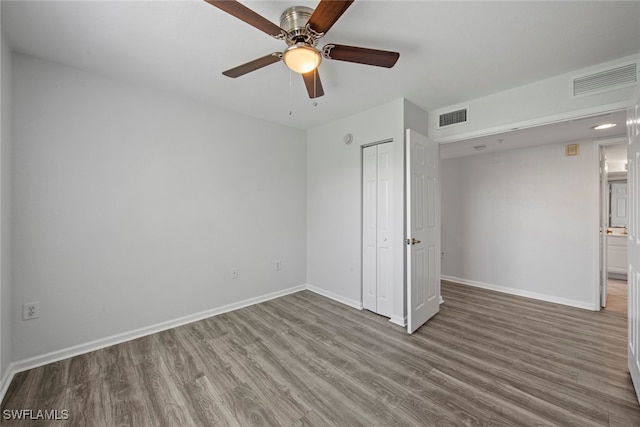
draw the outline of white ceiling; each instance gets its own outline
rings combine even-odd
[[[387,69],[327,60],[321,64],[320,71],[326,95],[313,106],[299,76],[291,74],[281,62],[235,79],[224,77],[222,71],[283,48],[284,44],[200,0],[168,1],[2,1],[1,5],[2,28],[15,50],[136,83],[168,91],[273,122],[305,129],[403,97],[429,111],[588,66],[640,52],[640,2],[595,1],[591,2],[480,2],[382,1],[357,0],[321,41],[320,46],[330,42],[399,51],[400,58],[395,68]],[[316,6],[316,1],[256,1],[244,0],[244,4],[277,24],[282,10],[294,5]]]

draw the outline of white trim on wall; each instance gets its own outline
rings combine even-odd
[[[362,301],[358,301],[341,296],[332,292],[328,291],[322,289],[311,285],[307,285],[306,289],[318,294],[346,305],[359,310],[363,309]]]
[[[0,379],[0,403],[3,400],[9,386],[14,376],[18,371],[14,371],[12,366],[9,365]]]
[[[274,299],[308,289],[321,294],[305,284],[293,287],[208,310],[196,313],[123,333],[58,350],[37,356],[12,362],[0,380],[0,402],[2,401],[14,375],[20,372],[79,355],[156,333],[187,324]],[[324,295],[342,302],[341,300]]]
[[[595,278],[593,290],[594,294],[594,299],[600,311],[601,307],[600,276],[600,252],[601,248],[600,239],[600,229],[595,229],[593,234],[596,250],[594,256],[594,274]],[[629,142],[625,136],[621,138],[611,138],[598,141],[596,145],[598,150],[601,150],[603,147],[616,144],[625,144]],[[597,204],[594,208],[596,216],[598,220],[598,224],[600,224],[600,208]],[[596,191],[598,196],[598,200],[600,200],[600,188],[599,186],[593,190]],[[594,166],[595,170],[600,170],[600,163],[598,158],[598,162]]]
[[[305,290],[313,292],[359,310],[363,309],[362,302],[352,300],[308,284],[304,284],[283,290],[256,297],[208,310],[138,329],[51,352],[26,359],[12,362],[0,380],[0,402],[2,401],[15,374],[24,371],[65,359],[142,337],[187,324],[274,299]],[[397,323],[403,327],[402,323]]]
[[[529,298],[583,309],[594,311],[598,311],[600,307],[586,302],[568,299],[529,291],[510,288],[500,286],[461,278],[444,275],[442,275],[440,279],[461,284],[480,288],[499,292],[507,294]]]
[[[301,291],[307,290],[359,310],[363,309],[361,302],[350,299],[308,284],[305,284],[212,309],[116,335],[63,349],[58,350],[39,356],[13,362],[9,366],[0,380],[0,401],[2,401],[15,374],[44,365],[142,337],[232,311]],[[550,296],[537,293],[506,288],[490,284],[468,280],[450,276],[442,275],[440,279],[462,284],[495,291],[584,309],[597,311],[598,308],[584,302]],[[398,316],[392,316],[389,322],[402,327],[406,326],[406,319]],[[441,303],[445,302],[441,298]]]
[[[403,327],[403,328],[407,326],[407,317],[405,316],[403,317],[395,315],[392,315],[390,319],[388,320],[392,323],[399,326]]]

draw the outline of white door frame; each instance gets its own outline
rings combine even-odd
[[[609,221],[609,210],[610,212],[609,199],[608,166],[606,161],[605,146],[599,144],[599,156],[600,164],[599,168],[600,174],[600,191],[599,204],[600,210],[599,233],[600,240],[599,245],[599,250],[600,254],[599,259],[599,285],[600,307],[606,307],[607,288],[608,276],[608,243],[606,230],[608,229]]]
[[[601,266],[606,272],[607,267],[606,262],[606,253],[602,255],[601,251],[606,250],[606,227],[603,231],[603,236],[605,243],[603,244],[601,240],[600,227],[597,227],[594,231],[594,237],[597,249],[594,261],[594,271],[593,292],[595,304],[594,311],[601,310],[602,306],[601,289],[600,285],[601,281]],[[597,142],[598,153],[601,153],[604,147],[613,145],[624,144],[628,143],[625,136],[620,138],[603,139]],[[598,220],[600,226],[606,219],[602,218],[604,214],[599,203],[594,207]],[[595,168],[600,178],[601,176],[600,155],[598,157]],[[599,202],[604,196],[602,193],[602,185],[598,185],[598,198]],[[600,266],[603,260],[605,265]]]

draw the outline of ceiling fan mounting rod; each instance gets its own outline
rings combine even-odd
[[[313,46],[315,46],[324,33],[318,32],[312,29],[308,23],[309,19],[313,14],[314,10],[308,7],[302,6],[295,6],[287,9],[282,13],[280,20],[280,26],[285,34],[284,41],[290,46],[301,42]]]

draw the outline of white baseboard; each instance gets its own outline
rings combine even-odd
[[[615,272],[609,271],[608,274],[608,278],[610,278],[620,280],[624,280],[626,281],[628,277],[628,273],[624,271],[622,272]]]
[[[597,311],[601,308],[583,301],[579,301],[533,292],[517,289],[499,286],[491,284],[454,277],[450,276],[442,275],[440,279],[466,285],[494,291],[519,296],[535,299],[547,302],[555,303],[578,308],[594,311]]]
[[[0,379],[0,402],[2,402],[10,384],[12,379],[16,372],[13,372],[11,368],[11,363],[3,373]]]
[[[353,300],[320,288],[307,284],[306,289],[318,294],[326,297],[349,306],[355,308],[359,310],[363,310],[363,305],[361,301]]]
[[[171,320],[146,327],[100,339],[26,359],[12,362],[0,378],[0,403],[4,397],[14,375],[23,371],[110,346],[190,323],[294,293],[304,290],[308,290],[359,310],[363,309],[362,302],[350,299],[314,286],[306,284],[271,293]],[[600,308],[584,302],[571,300],[543,294],[504,287],[450,276],[442,275],[441,279],[462,284],[509,294],[590,310],[596,310]],[[392,316],[390,322],[403,327],[407,326],[406,317]],[[444,302],[440,296],[440,304]]]
[[[294,287],[212,309],[185,316],[153,325],[85,343],[25,359],[12,362],[3,374],[0,380],[0,403],[4,397],[14,375],[20,372],[107,347],[183,325],[270,300],[304,290],[308,290],[359,310],[363,309],[362,303],[310,285],[306,284]],[[399,324],[392,319],[391,321],[402,326],[407,325],[403,318]]]
[[[307,285],[300,285],[294,287],[252,298],[220,307],[204,311],[119,334],[51,352],[30,358],[12,362],[3,374],[0,380],[0,402],[2,401],[11,381],[16,373],[31,369],[61,360],[107,347],[183,325],[270,300],[307,289]]]

